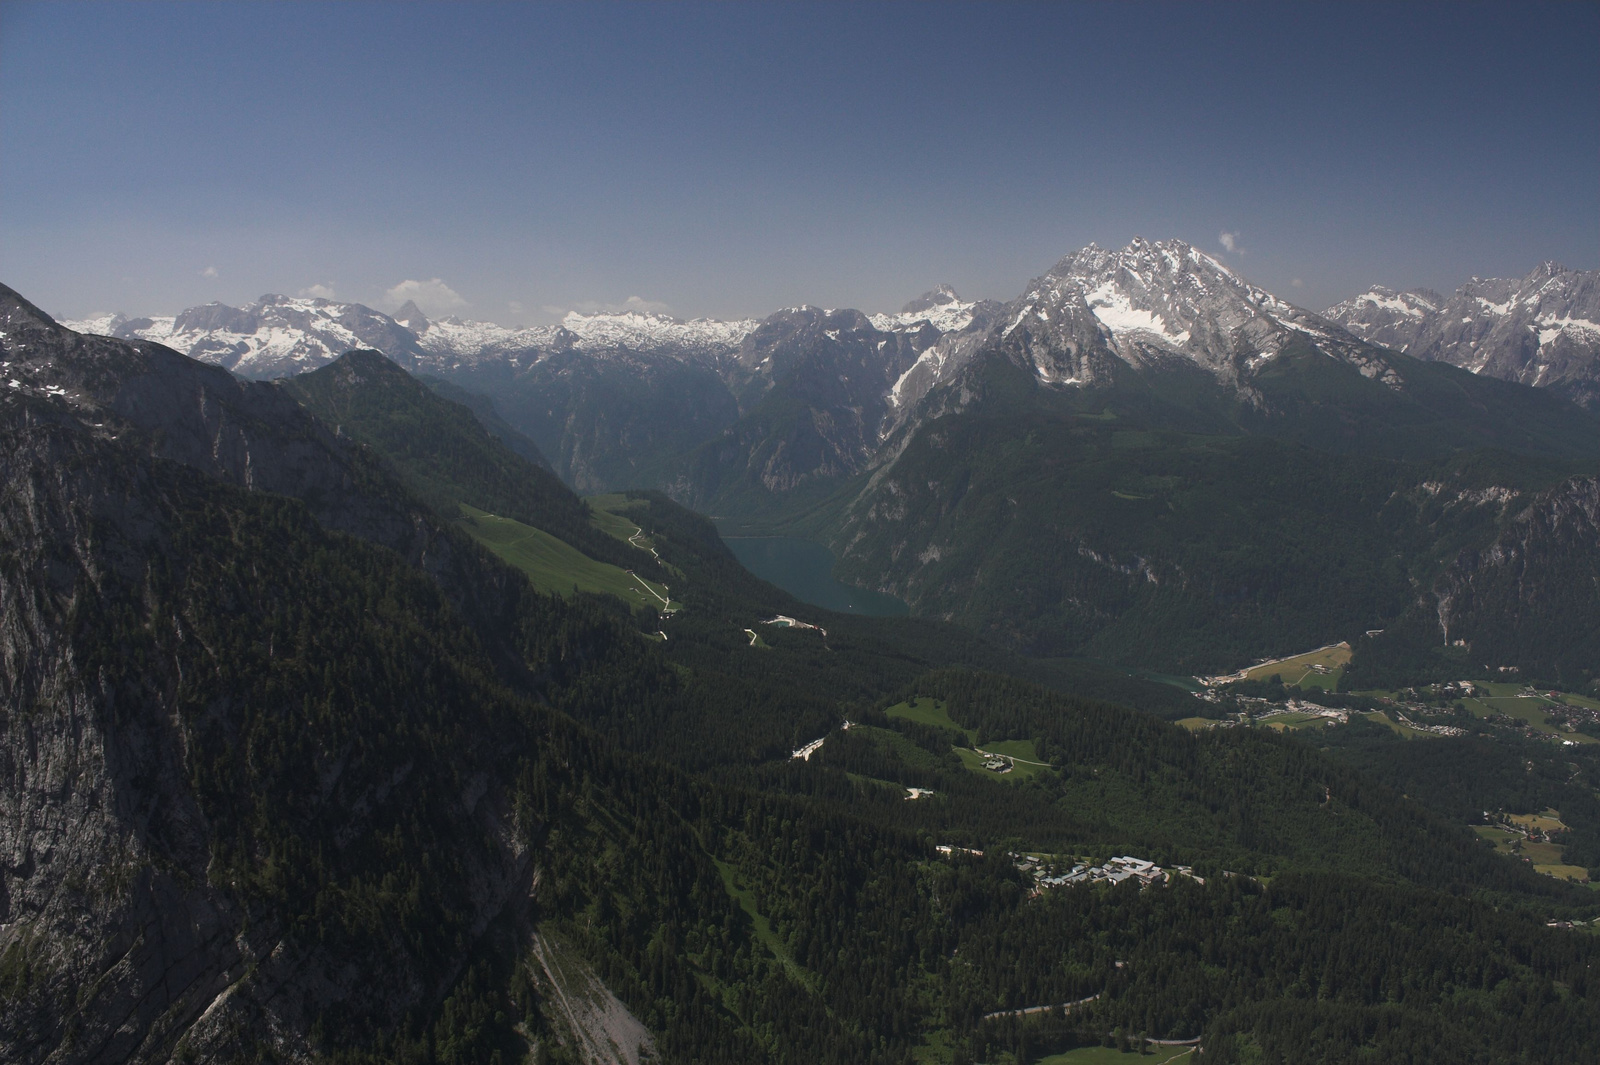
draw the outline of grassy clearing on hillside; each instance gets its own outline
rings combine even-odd
[[[1039,755],[1033,739],[992,740],[982,746],[984,751],[1014,759],[1011,772],[998,773],[983,766],[984,756],[971,748],[955,748],[956,753],[966,768],[981,775],[1010,782],[1032,778],[1050,768]],[[918,697],[911,702],[897,704],[886,711],[886,715],[959,732],[965,736],[969,744],[976,743],[976,730],[962,728],[950,719],[943,702],[927,697]]]
[[[1197,732],[1214,727],[1219,723],[1215,720],[1202,717],[1190,717],[1175,721],[1177,725],[1193,732]]]
[[[1333,687],[1352,656],[1351,648],[1345,644],[1337,644],[1300,655],[1253,667],[1246,671],[1246,680],[1266,680],[1275,674],[1280,676],[1286,686],[1321,687]],[[1333,672],[1321,674],[1313,670],[1312,666],[1322,666]]]
[[[1556,878],[1584,883],[1589,882],[1588,870],[1583,867],[1564,864],[1562,844],[1530,841],[1518,832],[1493,826],[1479,825],[1472,828],[1479,837],[1493,843],[1497,853],[1529,862],[1536,872]],[[1543,814],[1509,815],[1509,820],[1528,828],[1544,831],[1558,831],[1566,827],[1555,810],[1546,810]]]
[[[902,718],[924,724],[960,732],[967,736],[969,742],[975,741],[976,731],[959,726],[949,717],[944,703],[929,697],[918,697],[908,703],[900,703],[887,709],[886,716]]]
[[[490,514],[463,504],[461,526],[503,560],[524,572],[540,591],[561,596],[581,592],[613,595],[628,603],[666,610],[669,597],[666,588],[638,577],[616,566],[595,561],[553,535],[509,519]]]
[[[1038,754],[1033,740],[1001,740],[989,742],[983,745],[983,750],[991,753],[1004,755],[1012,758],[1043,765],[1048,765]]]
[[[792,979],[812,991],[816,991],[812,976],[792,958],[786,946],[772,928],[769,920],[757,907],[753,893],[737,884],[735,868],[729,863],[714,859],[727,891],[751,919],[757,938],[783,966]]]
[[[1386,711],[1374,711],[1361,715],[1368,720],[1385,725],[1402,738],[1410,740],[1421,739],[1443,739],[1440,735],[1411,728],[1395,720]]]
[[[1000,773],[986,768],[984,764],[984,756],[971,749],[958,747],[955,752],[965,768],[975,773],[989,778],[1008,783],[1026,780],[1048,771],[1048,767],[1019,760],[1012,763],[1013,767],[1009,772]],[[1028,749],[1032,748],[1031,741],[1005,741],[1001,744],[993,744],[985,747],[986,751],[1008,744],[1026,744]]]
[[[1260,723],[1280,731],[1327,727],[1332,719],[1295,712],[1276,714]]]
[[[1512,814],[1507,816],[1509,820],[1526,828],[1543,832],[1561,831],[1567,827],[1561,820],[1559,812],[1553,809],[1547,809],[1539,814]]]
[[[1594,737],[1581,733],[1569,732],[1546,722],[1550,707],[1560,705],[1542,695],[1524,696],[1520,685],[1492,683],[1480,686],[1490,689],[1491,695],[1462,699],[1468,711],[1476,717],[1484,718],[1494,714],[1501,714],[1524,722],[1536,732],[1581,744],[1600,742]],[[1577,701],[1578,697],[1566,695],[1565,699]]]
[[[1497,851],[1506,854],[1511,853],[1511,846],[1513,842],[1522,838],[1519,834],[1509,830],[1487,825],[1475,825],[1472,830],[1480,837],[1494,844]]]
[[[631,540],[639,531],[639,525],[626,517],[622,512],[631,505],[640,505],[629,500],[624,493],[610,493],[585,497],[585,502],[589,504],[592,514],[591,525],[625,542],[633,542],[637,547],[643,542],[643,538],[639,541]]]

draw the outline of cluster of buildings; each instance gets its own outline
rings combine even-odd
[[[777,615],[772,618],[762,620],[762,624],[799,629],[818,631],[825,639],[827,635],[825,628],[814,624],[807,623],[786,615]]]
[[[820,738],[792,751],[791,759],[808,761],[813,754],[822,747],[830,733]],[[849,730],[854,724],[846,719],[841,726],[841,730]]]
[[[1462,736],[1467,734],[1465,730],[1459,727],[1444,725],[1431,725],[1419,724],[1411,720],[1403,713],[1397,711],[1395,715],[1399,722],[1412,730],[1444,736]]]
[[[1016,855],[1018,869],[1033,876],[1036,892],[1072,884],[1091,883],[1105,883],[1118,884],[1131,879],[1145,885],[1164,883],[1177,876],[1184,876],[1203,884],[1205,879],[1194,875],[1192,867],[1182,866],[1164,868],[1146,860],[1125,856],[1110,859],[1102,865],[1092,865],[1081,861],[1065,872],[1056,872],[1040,859],[1027,855]]]
[[[1001,774],[1008,773],[1013,770],[1014,766],[1011,760],[1003,756],[986,752],[979,752],[982,756],[982,766],[987,770]]]
[[[1259,716],[1265,718],[1284,714],[1295,713],[1307,716],[1325,718],[1342,724],[1348,723],[1350,714],[1348,710],[1325,707],[1296,698],[1291,698],[1282,706],[1274,706]]]

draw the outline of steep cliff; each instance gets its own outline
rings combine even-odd
[[[1463,551],[1432,589],[1431,604],[1438,620],[1440,642],[1451,646],[1461,641],[1475,665],[1515,665],[1526,679],[1540,679],[1581,689],[1600,679],[1600,550],[1600,479],[1574,478],[1540,495],[1514,516],[1489,547]]]
[[[353,1060],[400,1060],[429,1045],[440,1060],[478,1060],[537,1044],[577,1043],[531,982],[520,995],[502,990],[519,967],[531,964],[540,854],[551,813],[591,775],[576,727],[526,696],[609,638],[605,616],[533,595],[521,581],[442,525],[374,460],[334,435],[273,386],[246,384],[154,345],[82,337],[60,328],[9,290],[0,290],[0,961],[0,1057],[17,1061],[303,1060],[334,1052]],[[499,1024],[460,1024],[486,1001]]]

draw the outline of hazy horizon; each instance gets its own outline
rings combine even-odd
[[[1580,269],[1600,268],[1600,200],[1597,191],[1600,8],[1593,5],[965,5],[41,4],[0,3],[0,278],[54,315],[167,314],[214,300],[242,306],[269,292],[322,295],[391,311],[410,296],[427,312],[518,325],[553,321],[566,312],[635,307],[684,317],[755,318],[797,303],[889,311],[944,281],[968,298],[1009,299],[1061,257],[1091,242],[1120,248],[1135,236],[1185,239],[1278,296],[1317,311],[1375,284],[1451,291],[1472,276],[1522,276],[1547,259]]]

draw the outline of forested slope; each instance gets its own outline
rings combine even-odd
[[[1206,1041],[1207,1054],[1247,1061],[1257,1047],[1295,1060],[1348,1061],[1435,1044],[1486,1061],[1580,1061],[1599,1035],[1593,939],[1542,926],[1550,915],[1593,916],[1592,896],[1494,863],[1408,803],[1295,741],[1240,734],[1193,739],[1147,714],[987,672],[1020,661],[935,622],[819,619],[828,631],[763,629],[763,649],[741,631],[791,601],[739,571],[703,520],[648,496],[631,510],[686,589],[686,608],[673,619],[643,616],[603,597],[543,597],[416,497],[392,460],[352,443],[269,385],[247,385],[155,346],[75,336],[7,290],[0,291],[0,354],[15,385],[0,393],[0,682],[5,694],[0,752],[0,1056],[17,1061],[784,1062],[1033,1061],[1043,1050],[1129,1031]],[[1136,846],[1165,861],[1193,859],[1199,882],[1035,890],[1009,849],[1095,856]],[[950,734],[888,712],[912,696],[942,701],[957,728],[1031,745],[1043,765],[1026,784],[991,779],[951,759]],[[1081,1012],[985,1018],[1060,996],[1095,997]],[[861,720],[807,761],[788,757],[787,744],[827,734],[850,713]],[[943,795],[908,802],[895,767],[926,774]],[[1139,701],[1141,683],[1081,672]],[[947,840],[985,854],[940,853]],[[1038,666],[1061,688],[1074,675]]]

